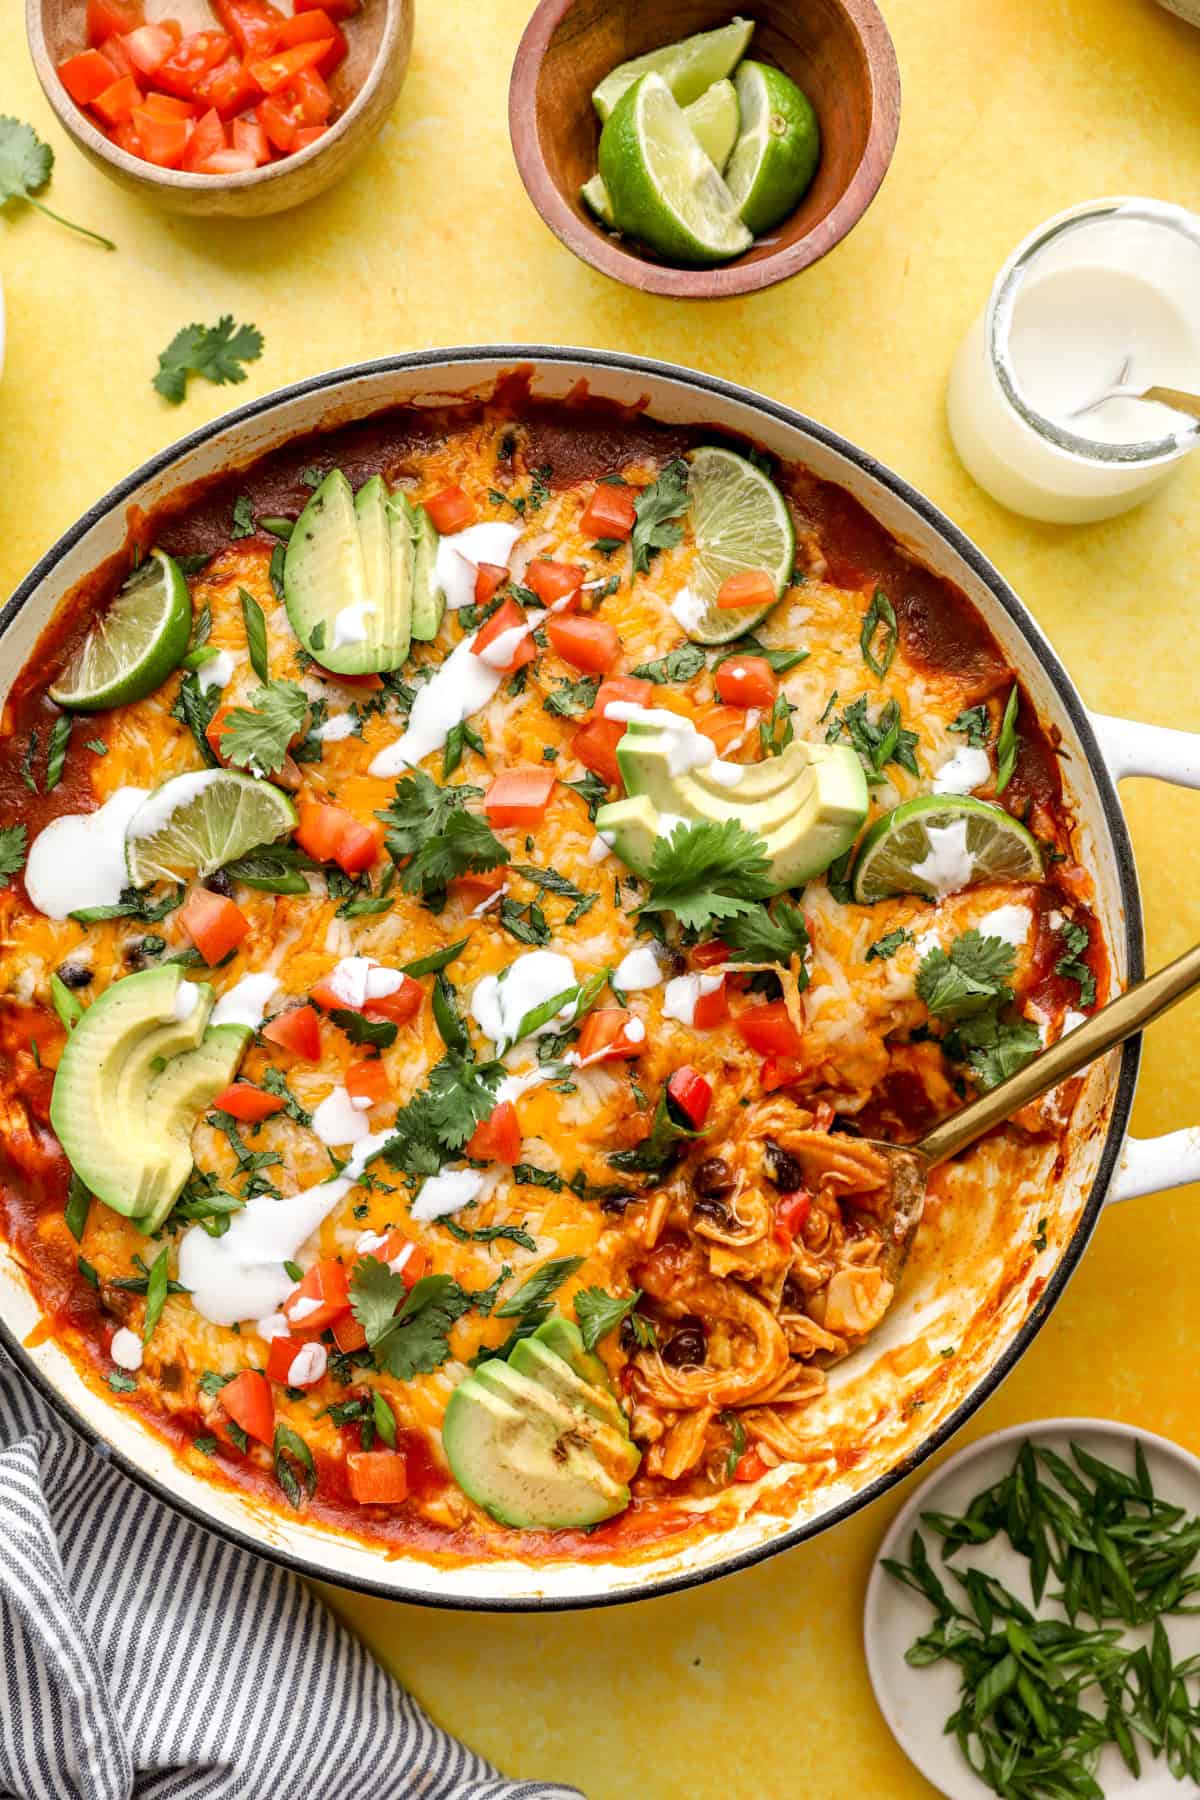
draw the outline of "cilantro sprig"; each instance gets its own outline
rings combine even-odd
[[[256,360],[262,355],[264,338],[254,324],[235,325],[232,315],[225,314],[211,327],[195,322],[182,328],[159,356],[159,368],[151,383],[155,390],[172,404],[179,404],[184,400],[189,376],[197,375],[217,385],[242,383],[248,378],[243,363]]]
[[[650,872],[650,892],[639,911],[673,913],[682,926],[699,931],[715,920],[731,920],[752,910],[754,903],[770,895],[769,861],[764,843],[735,819],[718,823],[679,823],[669,839],[658,839]]]
[[[109,250],[115,250],[116,246],[111,240],[56,213],[37,197],[49,183],[54,165],[54,153],[51,147],[40,139],[31,126],[8,115],[0,116],[0,207],[13,200],[23,201],[59,223]]]
[[[1025,1065],[1041,1048],[1040,1033],[1030,1021],[1013,1016],[1011,1009],[1015,996],[1008,983],[1017,962],[1013,947],[1002,939],[972,930],[957,938],[948,953],[938,947],[921,960],[916,986],[931,1015],[952,1027],[941,1043],[950,1058],[966,1063],[981,1088],[991,1088]]]
[[[483,818],[465,810],[467,800],[481,797],[482,789],[467,783],[440,788],[425,772],[419,770],[397,782],[391,805],[375,814],[386,827],[386,847],[394,862],[401,867],[401,885],[407,892],[418,893],[437,904],[450,880],[467,872],[487,870],[507,862],[507,852]]]
[[[471,1297],[447,1274],[435,1274],[423,1277],[408,1291],[402,1278],[376,1258],[367,1256],[356,1263],[350,1281],[351,1308],[356,1321],[362,1326],[377,1367],[399,1380],[410,1381],[415,1375],[436,1370],[449,1356],[448,1332],[455,1321],[470,1307]]]
[[[257,774],[274,774],[283,767],[291,740],[301,730],[308,708],[308,696],[298,684],[288,681],[275,681],[250,692],[246,705],[233,708],[225,715],[220,735],[221,753],[227,762]]]
[[[635,501],[636,522],[632,534],[633,569],[637,573],[647,573],[652,559],[662,550],[677,546],[683,539],[683,527],[675,522],[687,511],[689,466],[680,458],[675,458],[665,466],[656,480],[640,493]]]

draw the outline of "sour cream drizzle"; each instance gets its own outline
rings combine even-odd
[[[495,521],[485,521],[439,539],[433,578],[445,595],[447,608],[456,610],[473,603],[477,570],[480,563],[488,563],[507,568],[514,546],[523,528]]]
[[[256,1031],[262,1023],[267,1002],[280,987],[280,981],[273,975],[265,973],[251,973],[243,977],[217,1001],[209,1021],[210,1026],[240,1025]]]
[[[471,1014],[485,1035],[498,1045],[506,1046],[516,1041],[522,1019],[533,1009],[578,984],[575,967],[568,957],[552,951],[539,950],[523,954],[497,975],[485,975],[476,985],[470,1001]],[[552,1019],[530,1035],[536,1036],[556,1028]],[[568,1002],[561,1011],[559,1017],[570,1016],[574,1006]]]
[[[476,633],[461,641],[429,682],[419,689],[411,709],[408,727],[401,737],[374,756],[368,772],[376,778],[390,778],[419,763],[427,756],[444,748],[449,732],[492,700],[505,676],[472,652]]]
[[[148,790],[132,786],[118,788],[105,804],[91,813],[65,814],[52,821],[35,838],[28,855],[24,880],[33,907],[52,919],[65,919],[73,911],[95,906],[116,904],[129,880],[125,860],[126,827],[147,796]]]

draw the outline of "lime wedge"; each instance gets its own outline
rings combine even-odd
[[[748,459],[722,448],[702,447],[690,454],[689,513],[697,554],[687,585],[707,609],[696,623],[688,625],[688,636],[703,645],[732,641],[763,618],[771,606],[723,610],[715,605],[721,585],[729,576],[751,570],[767,571],[780,598],[791,578],[795,552],[794,527],[786,504],[776,485]]]
[[[741,124],[740,134],[726,169],[727,183],[747,227],[756,235],[766,232],[794,210],[813,179],[820,154],[820,130],[814,109],[802,90],[777,68],[748,60],[739,66],[735,79]]]
[[[92,711],[123,705],[144,698],[161,684],[186,652],[192,621],[192,607],[188,585],[177,563],[166,553],[155,548],[135,570],[106,611],[94,622],[83,642],[49,693],[58,705],[75,710]]]
[[[602,225],[609,229],[615,229],[615,221],[607,188],[601,176],[596,173],[580,188],[580,197],[584,205]]]
[[[754,28],[753,21],[735,17],[728,25],[669,44],[617,66],[593,89],[592,100],[601,121],[606,123],[621,98],[642,75],[653,72],[661,75],[682,107],[699,98],[714,83],[731,74],[748,47]]]
[[[740,127],[740,109],[733,81],[724,79],[713,84],[695,101],[684,107],[684,116],[701,146],[719,171],[724,170],[737,140]]]
[[[1037,840],[1011,815],[1000,806],[970,797],[954,798],[931,795],[908,800],[877,820],[864,837],[854,866],[853,887],[855,901],[866,905],[896,894],[920,894],[935,900],[961,888],[988,881],[1040,880],[1044,870]]]
[[[638,237],[670,262],[703,266],[728,260],[749,249],[752,239],[718,170],[700,146],[663,78],[653,73],[642,76],[620,101],[601,133],[598,170],[608,189],[618,229]]]
[[[230,861],[294,829],[298,815],[290,799],[280,790],[264,780],[223,768],[176,775],[152,791],[133,814],[126,829],[126,862],[131,884],[139,888],[159,879],[179,879],[192,873],[203,877]]]

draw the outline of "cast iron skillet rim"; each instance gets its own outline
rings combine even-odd
[[[1142,909],[1132,845],[1115,786],[1082,700],[1040,627],[996,568],[948,517],[897,474],[829,428],[749,388],[667,362],[595,349],[534,345],[485,345],[411,352],[350,365],[288,385],[208,422],[151,458],[99,500],[40,559],[0,612],[0,637],[62,557],[98,522],[151,478],[209,440],[290,400],[387,372],[484,362],[526,364],[583,363],[676,384],[746,405],[812,437],[856,465],[907,504],[963,559],[1021,630],[1040,661],[1080,739],[1095,778],[1112,843],[1123,903],[1128,977],[1133,982],[1144,974]],[[1140,1035],[1125,1043],[1104,1146],[1091,1190],[1068,1247],[1029,1316],[1001,1358],[951,1415],[899,1464],[829,1512],[717,1564],[656,1579],[640,1587],[607,1594],[524,1599],[444,1597],[382,1584],[365,1576],[338,1574],[302,1555],[259,1541],[176,1494],[112,1447],[74,1409],[36,1365],[5,1320],[0,1317],[0,1344],[55,1412],[107,1462],[111,1462],[146,1491],[205,1530],[306,1577],[387,1600],[448,1610],[512,1613],[582,1610],[662,1597],[746,1570],[839,1524],[893,1488],[950,1439],[996,1391],[1044,1325],[1080,1261],[1098,1221],[1128,1127],[1141,1053]]]

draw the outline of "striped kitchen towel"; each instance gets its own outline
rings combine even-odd
[[[0,1795],[3,1800],[130,1800],[371,1800],[581,1800],[577,1789],[537,1781],[513,1782],[437,1727],[296,1577],[193,1526],[132,1483],[66,1428],[0,1353]]]

